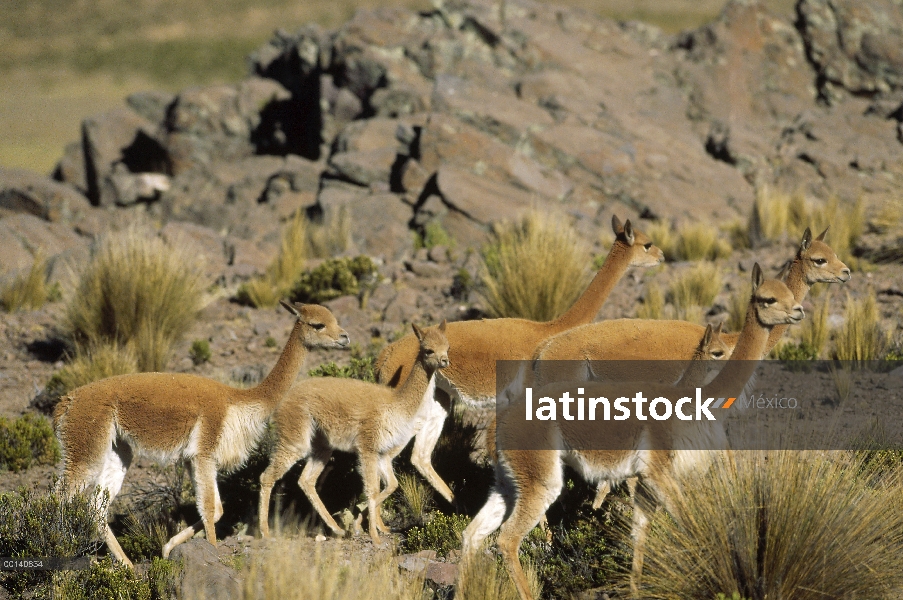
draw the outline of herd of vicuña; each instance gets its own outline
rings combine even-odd
[[[593,322],[611,292],[630,267],[653,267],[663,262],[664,252],[630,222],[612,218],[615,243],[587,289],[565,313],[548,323],[512,318],[454,322],[420,328],[386,346],[377,359],[377,383],[333,377],[297,379],[309,349],[347,347],[350,339],[331,312],[320,305],[281,303],[297,319],[276,365],[256,387],[241,390],[204,377],[181,373],[145,373],[112,377],[79,387],[62,397],[54,413],[54,426],[64,452],[63,486],[67,494],[102,488],[110,501],[120,492],[126,472],[139,454],[167,464],[183,458],[190,467],[201,520],[172,537],[163,547],[162,556],[203,529],[207,540],[216,545],[215,525],[224,511],[216,481],[217,471],[242,465],[260,443],[269,422],[276,437],[269,465],[260,477],[259,528],[262,536],[269,535],[270,494],[274,485],[297,461],[306,461],[298,483],[325,524],[336,536],[345,534],[318,496],[316,484],[334,450],[356,453],[364,485],[370,537],[379,545],[379,532],[388,533],[379,505],[399,487],[391,463],[413,438],[412,465],[449,502],[453,492],[432,466],[432,456],[450,411],[449,398],[472,408],[507,404],[497,392],[497,381],[511,382],[501,395],[511,394],[528,379],[540,395],[551,396],[580,380],[588,395],[605,396],[616,383],[633,379],[629,368],[622,372],[606,361],[661,361],[649,392],[688,394],[699,386],[709,396],[739,396],[757,361],[766,356],[791,324],[804,318],[801,303],[815,282],[848,282],[851,272],[824,241],[825,231],[814,239],[808,228],[782,279],[765,279],[757,263],[752,270],[752,290],[742,331],[733,334],[681,320],[619,319]],[[707,467],[707,452],[679,446],[689,435],[723,436],[723,432],[695,421],[597,421],[594,430],[620,442],[619,450],[587,450],[567,441],[583,437],[587,422],[561,421],[554,430],[561,447],[523,450],[506,442],[505,411],[501,407],[486,434],[487,452],[495,466],[495,482],[484,505],[463,533],[462,561],[474,556],[488,536],[499,529],[498,548],[522,599],[533,598],[518,556],[521,542],[563,491],[565,464],[598,489],[595,508],[616,485],[628,479],[633,497],[633,564],[630,588],[636,593],[643,562],[643,546],[652,512],[660,505],[668,511],[674,482],[687,471]],[[105,538],[110,551],[121,562],[131,565],[108,525]],[[532,368],[497,372],[497,361],[530,361]],[[705,377],[711,360],[729,359],[714,379]]]

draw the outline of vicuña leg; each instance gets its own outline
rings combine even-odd
[[[363,452],[360,456],[360,468],[363,479],[364,487],[364,491],[368,504],[369,526],[369,533],[374,545],[380,545],[381,543],[378,533],[378,525],[382,522],[379,513],[381,505],[377,502],[379,495],[380,473],[380,460],[377,455]]]
[[[385,483],[386,487],[377,495],[376,500],[377,505],[380,506],[394,491],[398,489],[399,485],[392,466],[393,454],[388,454],[380,457],[379,464],[379,473],[381,481]],[[377,528],[384,533],[390,533],[390,529],[385,524],[382,518],[381,511],[377,511],[375,517],[377,520]]]
[[[448,415],[448,411],[436,399],[430,399],[428,403],[428,412],[423,425],[414,438],[414,444],[410,461],[420,474],[449,502],[453,502],[453,494],[449,487],[433,468],[432,461],[432,456],[440,437],[444,423]]]
[[[212,458],[205,457],[201,458],[195,457],[191,462],[191,468],[197,500],[197,507],[202,519],[184,529],[171,538],[163,547],[162,555],[166,559],[174,548],[180,544],[190,539],[197,533],[203,529],[207,539],[215,547],[217,543],[215,524],[223,514],[223,510],[216,482],[216,465]]]
[[[280,445],[272,454],[270,458],[270,463],[266,470],[261,474],[260,481],[259,514],[259,528],[262,537],[268,537],[270,532],[268,522],[270,500],[273,487],[297,461],[299,454]]]
[[[331,457],[332,449],[320,447],[314,449],[307,461],[300,477],[298,483],[321,518],[330,529],[334,535],[343,536],[345,532],[334,520],[322,502],[316,490],[316,484],[319,477]]]

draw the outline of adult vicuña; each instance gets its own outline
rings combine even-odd
[[[536,385],[581,378],[577,372],[570,373],[558,363],[543,361],[633,361],[654,360],[663,361],[660,366],[662,377],[674,381],[679,378],[686,361],[691,359],[704,332],[703,326],[685,321],[640,319],[616,319],[580,326],[551,337],[542,344],[535,355],[534,372]],[[807,227],[796,255],[787,268],[784,281],[798,303],[805,298],[812,284],[821,282],[834,283],[850,281],[850,270],[824,241],[827,228],[814,241]],[[766,347],[766,354],[774,347],[787,329],[787,325],[779,325],[772,328]],[[731,353],[738,340],[739,333],[728,333],[721,336]],[[599,379],[604,379],[604,373],[600,372]]]
[[[184,458],[190,462],[201,520],[172,537],[163,547],[163,557],[203,528],[208,541],[216,545],[215,524],[224,513],[215,478],[219,468],[235,468],[243,463],[260,440],[267,422],[299,373],[309,348],[346,348],[350,339],[327,308],[316,305],[289,304],[283,301],[282,305],[298,318],[281,355],[268,376],[252,389],[237,389],[210,379],[190,374],[146,373],[116,376],[91,383],[71,391],[61,399],[55,410],[54,425],[64,452],[63,481],[67,494],[97,485],[108,492],[110,502],[118,494],[127,471],[135,455],[147,455],[165,464]],[[105,542],[117,559],[131,565],[108,525]]]
[[[495,484],[486,503],[463,534],[463,554],[465,558],[473,555],[486,537],[501,526],[498,546],[521,597],[526,600],[532,598],[518,555],[520,543],[561,492],[563,485],[563,465],[568,464],[589,482],[618,482],[630,477],[639,477],[639,485],[634,500],[632,533],[635,539],[631,586],[635,594],[642,569],[644,540],[651,513],[657,504],[670,508],[669,492],[681,476],[694,469],[702,467],[710,453],[698,451],[703,443],[723,440],[718,434],[718,422],[671,420],[585,421],[530,421],[530,428],[514,427],[514,435],[522,435],[525,428],[531,439],[549,436],[560,440],[553,450],[519,450],[506,442],[504,426],[500,425]],[[744,325],[731,358],[716,378],[701,390],[704,397],[726,397],[738,395],[764,353],[772,327],[799,322],[805,314],[785,283],[775,280],[765,281],[757,263],[752,270],[753,290]],[[626,384],[607,382],[557,382],[534,391],[534,397],[560,398],[566,390],[576,398],[575,388],[581,386],[580,396],[614,398],[624,395]],[[695,396],[696,387],[643,384],[640,388],[648,398]],[[617,442],[618,450],[596,450],[576,449],[573,443],[587,440],[587,425],[598,439]],[[532,430],[532,423],[539,423],[537,432]]]
[[[495,360],[527,360],[532,358],[537,346],[548,337],[579,325],[591,322],[617,283],[631,266],[650,267],[660,264],[664,258],[662,251],[642,232],[633,228],[628,219],[623,225],[617,217],[612,216],[612,228],[616,237],[608,257],[580,298],[561,316],[551,322],[538,322],[514,318],[505,318],[450,323],[447,332],[450,348],[450,367],[437,376],[437,386],[451,397],[473,405],[495,403],[496,377]],[[451,490],[433,469],[431,458],[448,413],[446,408],[435,397],[429,405],[430,410],[422,428],[416,433],[411,463],[446,500],[451,501],[453,497]],[[415,337],[408,335],[386,347],[377,359],[378,382],[396,387],[405,381],[416,359],[418,345]]]
[[[447,326],[444,320],[441,325],[422,329],[412,325],[419,347],[417,358],[404,384],[394,389],[377,384],[346,378],[310,378],[294,385],[276,411],[273,420],[277,437],[276,447],[271,456],[269,467],[262,473],[259,516],[261,534],[267,537],[269,500],[272,487],[297,460],[308,458],[299,480],[299,485],[328,527],[336,534],[344,533],[326,509],[316,491],[317,480],[335,449],[358,454],[368,504],[369,532],[374,543],[379,544],[378,529],[389,533],[380,516],[380,504],[399,487],[391,465],[392,460],[407,444],[426,418],[435,389],[436,371],[449,365],[449,344],[446,337]],[[380,493],[380,480],[386,482],[386,488]]]

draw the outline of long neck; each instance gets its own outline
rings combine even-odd
[[[789,269],[785,279],[785,283],[793,295],[796,302],[799,303],[806,297],[810,289],[803,270],[804,268],[802,262],[799,258],[795,258]],[[769,334],[766,349],[763,355],[767,355],[774,347],[786,331],[789,325],[784,324],[773,326]]]
[[[409,375],[402,385],[395,390],[395,396],[404,407],[409,410],[411,415],[415,414],[420,407],[431,384],[434,372],[428,371],[424,366],[420,357],[418,356]]]
[[[553,332],[560,332],[574,327],[592,322],[615,286],[624,275],[629,267],[629,260],[627,248],[622,242],[616,241],[602,266],[598,271],[585,291],[567,311],[556,319],[548,323]]]
[[[734,350],[724,367],[713,381],[703,389],[704,395],[717,398],[722,397],[735,397],[739,395],[755,370],[759,362],[765,354],[771,327],[762,325],[757,318],[754,306],[750,303],[742,330]]]
[[[282,399],[294,382],[303,366],[307,354],[307,350],[300,340],[301,321],[298,320],[292,330],[287,342],[276,364],[266,377],[256,387],[246,390],[246,396],[262,402],[271,410],[275,410],[276,406]]]

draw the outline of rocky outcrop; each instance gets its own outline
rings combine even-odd
[[[647,25],[601,19],[587,12],[524,0],[439,1],[432,11],[413,12],[398,8],[362,10],[334,32],[308,25],[293,32],[281,31],[249,57],[250,75],[240,83],[187,89],[177,94],[148,92],[131,96],[123,108],[85,120],[81,141],[68,147],[53,176],[64,186],[14,183],[0,192],[0,209],[75,223],[78,232],[98,232],[115,212],[135,207],[163,223],[187,222],[216,231],[233,248],[275,249],[281,223],[299,210],[316,220],[349,215],[350,248],[392,261],[411,256],[414,232],[438,222],[464,247],[478,247],[493,221],[512,217],[532,206],[569,213],[583,232],[605,228],[610,216],[724,221],[747,215],[757,188],[775,186],[851,202],[863,196],[874,204],[898,198],[903,176],[898,155],[903,135],[903,57],[897,41],[903,28],[903,12],[895,0],[801,0],[794,22],[774,15],[755,0],[732,0],[711,24],[673,36]],[[82,195],[106,211],[83,217]]]

